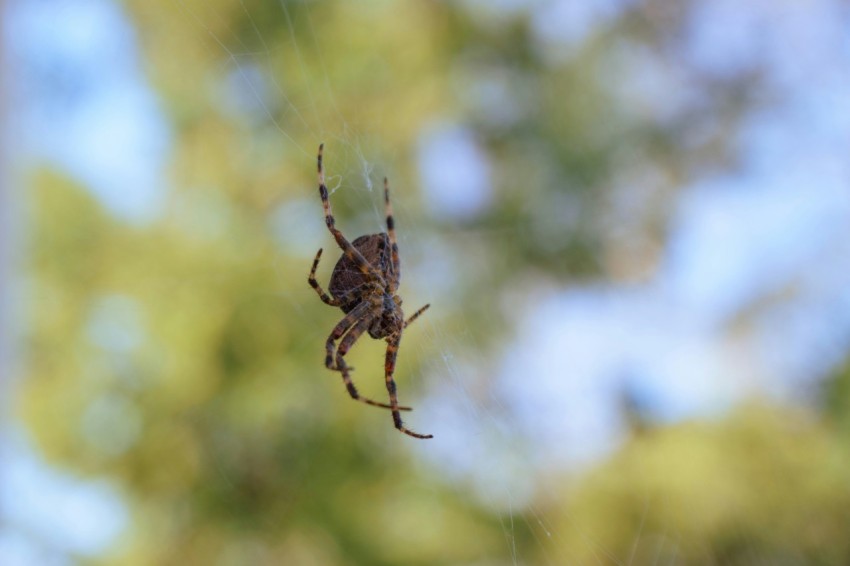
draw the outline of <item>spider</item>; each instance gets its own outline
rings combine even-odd
[[[320,287],[315,275],[323,250],[318,249],[307,281],[325,304],[341,308],[345,315],[333,329],[326,342],[326,368],[340,372],[348,392],[352,398],[367,404],[391,410],[395,428],[412,437],[426,439],[434,437],[417,433],[404,426],[400,412],[413,409],[398,404],[394,372],[402,331],[430,307],[428,303],[405,320],[401,307],[403,301],[396,293],[400,279],[400,262],[387,178],[384,178],[384,197],[387,231],[358,237],[350,243],[335,226],[323,169],[323,143],[318,148],[318,171],[319,191],[323,206],[326,225],[343,252],[332,273],[329,285],[330,296]],[[349,375],[354,368],[347,365],[344,356],[366,331],[373,339],[385,339],[387,346],[385,361],[385,379],[390,401],[386,404],[361,396]]]

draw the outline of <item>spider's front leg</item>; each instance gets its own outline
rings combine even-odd
[[[317,167],[320,197],[323,205],[326,226],[331,233],[338,245],[343,251],[355,264],[360,272],[379,282],[383,288],[387,285],[381,273],[365,259],[359,250],[352,245],[336,227],[335,223],[335,219],[332,213],[328,191],[325,181],[323,165],[323,144],[320,144],[317,159]]]
[[[330,297],[322,288],[315,277],[316,272],[323,250],[321,247],[315,256],[310,273],[308,277],[308,282],[313,289],[318,293],[321,300],[328,305],[336,307],[340,306],[341,302],[337,299]]]
[[[320,248],[317,253],[312,265],[310,273],[308,277],[308,282],[312,288],[316,291],[322,301],[327,304],[334,307],[339,307],[346,304],[363,293],[361,288],[354,288],[337,297],[333,297],[327,294],[316,279],[315,275],[323,250]]]

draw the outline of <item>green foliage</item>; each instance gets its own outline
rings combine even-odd
[[[625,448],[575,486],[566,489],[553,514],[561,516],[553,528],[567,535],[559,547],[558,563],[703,564],[845,564],[850,558],[850,546],[844,534],[850,521],[850,487],[846,480],[850,471],[850,453],[842,439],[812,415],[791,410],[749,406],[717,423],[692,423],[648,431],[633,438]]]

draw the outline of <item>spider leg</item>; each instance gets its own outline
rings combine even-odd
[[[331,306],[338,307],[345,305],[352,299],[356,298],[364,292],[362,286],[359,286],[351,289],[338,297],[329,296],[321,287],[315,277],[315,273],[321,257],[323,250],[319,249],[313,262],[308,281],[312,288],[317,291],[322,301]]]
[[[430,303],[425,305],[418,310],[412,315],[404,322],[403,328],[405,328],[413,322],[430,307]]]
[[[392,270],[395,275],[394,282],[391,281],[391,287],[390,292],[394,292],[396,289],[400,280],[400,265],[399,252],[396,235],[393,211],[389,195],[389,190],[388,179],[384,176],[384,194],[385,208],[387,231],[391,247]]]
[[[349,368],[345,362],[344,357],[353,345],[368,328],[374,319],[370,316],[366,315],[357,322],[348,332],[340,342],[336,352],[336,369],[341,372],[349,395],[354,399],[370,405],[389,409],[410,411],[412,408],[404,406],[390,405],[384,403],[378,402],[360,395],[350,377],[349,370],[354,368]]]
[[[308,278],[308,282],[313,289],[319,294],[321,300],[325,303],[331,306],[337,307],[342,304],[339,300],[331,297],[322,289],[315,277],[316,270],[323,250],[320,248],[317,253],[312,265],[312,267]]]
[[[400,415],[396,389],[396,384],[393,377],[398,349],[402,333],[398,333],[394,338],[388,340],[385,362],[385,370],[386,386],[389,393],[391,407],[394,424],[398,430],[408,435],[416,438],[425,439],[433,438],[433,435],[425,435],[417,433],[409,429],[404,426]]]
[[[327,339],[326,344],[326,353],[325,364],[328,369],[335,370],[338,368],[334,365],[334,360],[335,342],[341,338],[366,312],[369,306],[365,301],[357,306],[350,312],[336,325]]]
[[[382,287],[386,287],[386,283],[382,276],[344,236],[335,226],[335,220],[333,216],[330,204],[327,186],[326,187],[323,166],[323,144],[320,144],[318,152],[317,163],[320,196],[322,201],[326,224],[329,230],[344,253],[348,257],[355,262],[361,272],[369,277],[378,281]]]

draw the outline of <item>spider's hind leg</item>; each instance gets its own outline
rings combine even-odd
[[[397,397],[396,384],[394,380],[394,374],[396,359],[400,341],[400,334],[392,340],[388,342],[385,361],[385,373],[386,385],[390,398],[394,425],[399,431],[416,438],[423,439],[432,439],[434,435],[417,433],[405,427],[402,420],[399,411],[404,408],[399,406]]]
[[[343,318],[335,327],[326,342],[326,353],[325,364],[327,368],[341,372],[347,391],[353,399],[375,406],[393,410],[393,406],[366,398],[360,395],[350,376],[351,368],[345,363],[344,356],[350,348],[368,327],[371,321],[367,309],[369,303],[362,303]],[[335,342],[344,335],[341,340],[334,356]],[[396,407],[397,410],[413,410],[409,407]]]

